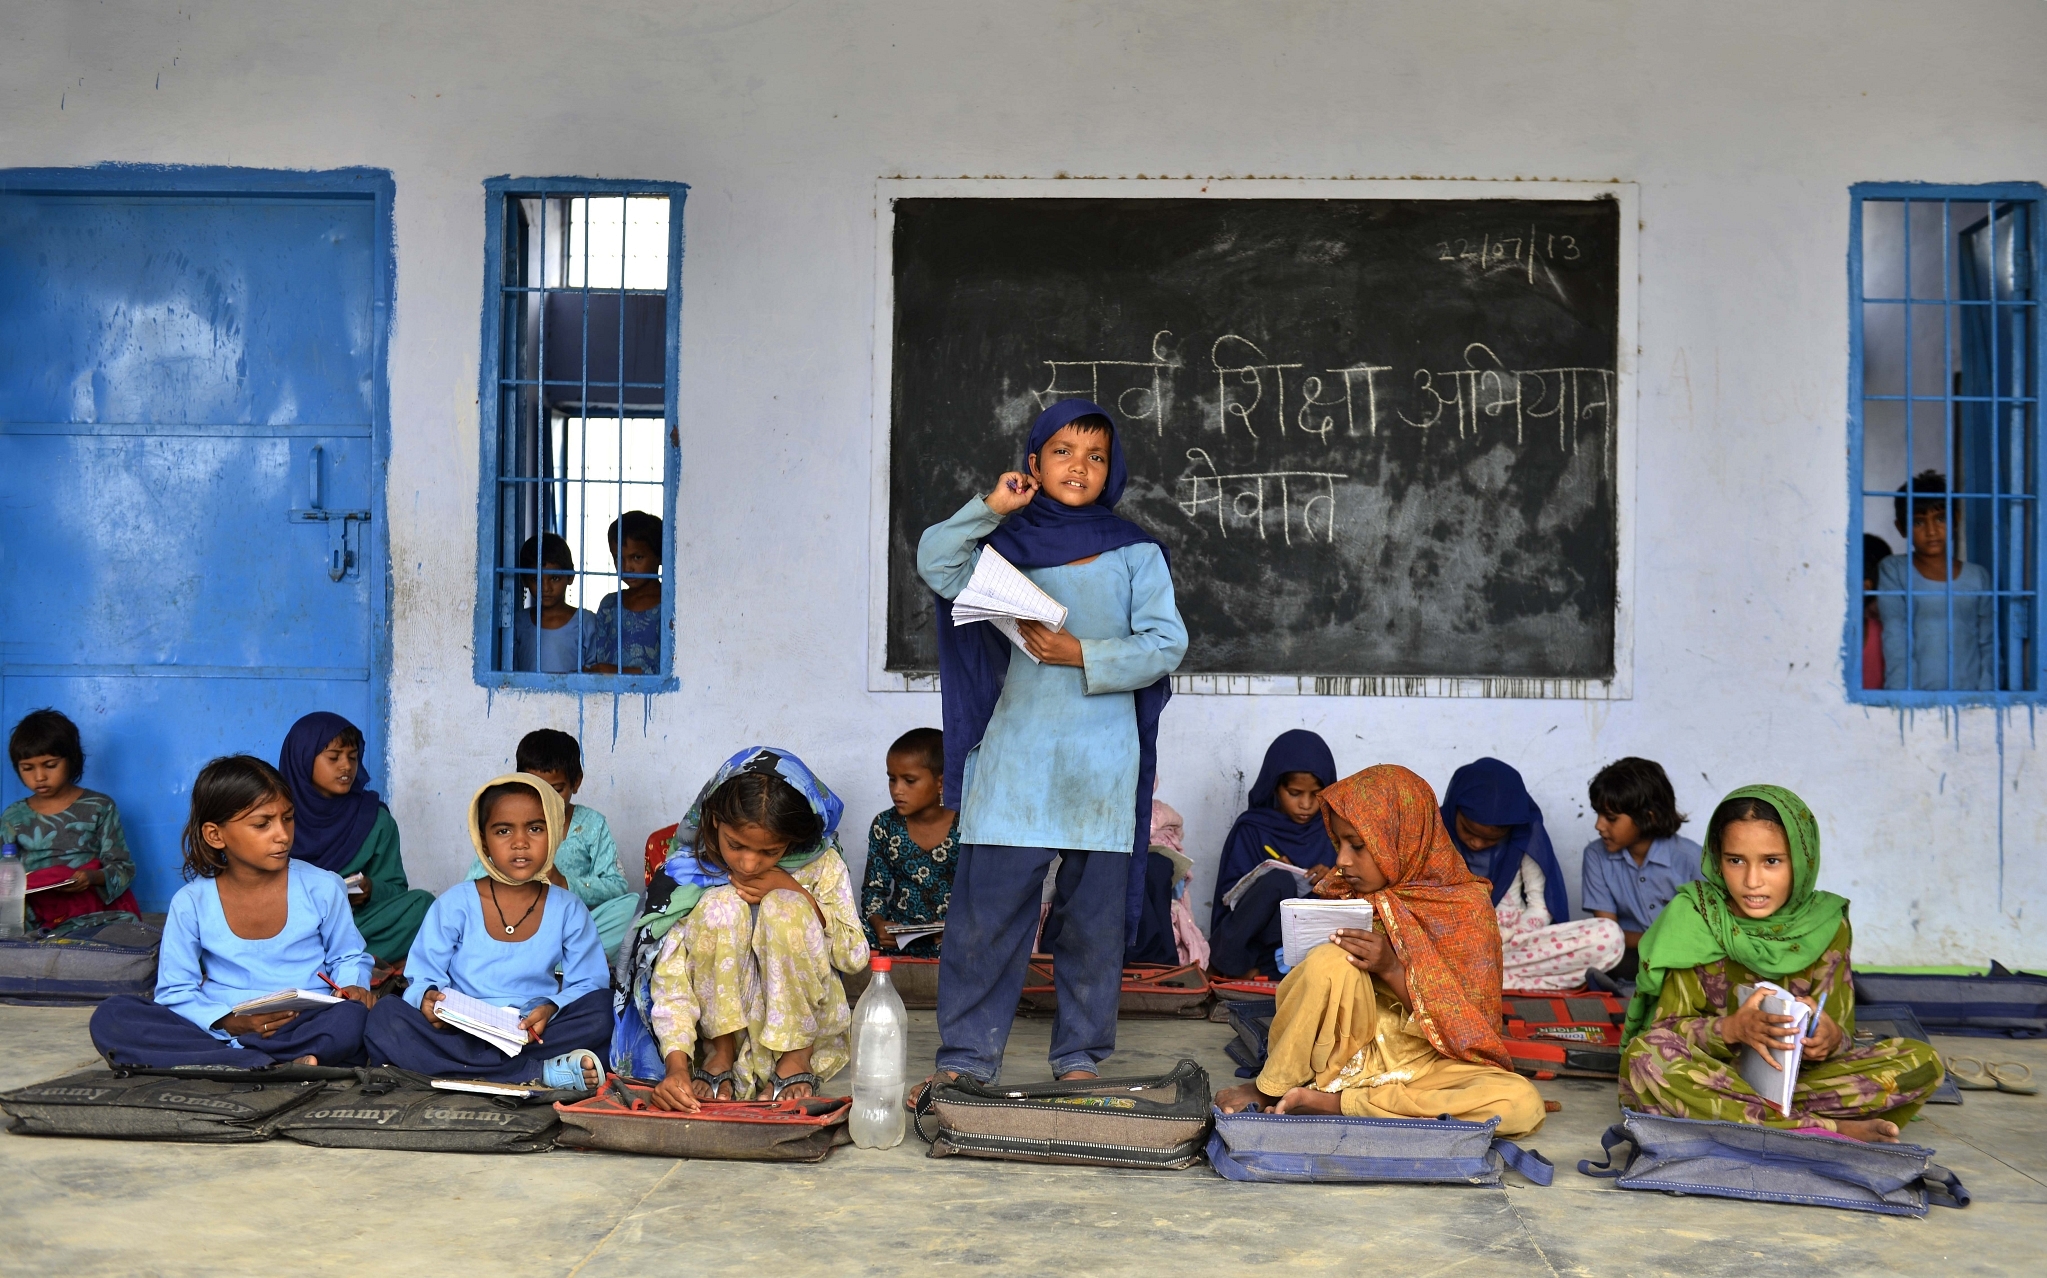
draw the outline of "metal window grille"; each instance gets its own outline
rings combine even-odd
[[[2042,188],[2034,184],[1956,187],[1864,183],[1852,191],[1850,261],[1850,600],[1844,664],[1850,700],[1910,706],[2036,703],[2043,687],[2040,624],[2042,441],[2040,428]]]
[[[487,686],[650,692],[674,687],[672,525],[678,464],[676,386],[684,185],[659,183],[500,179],[489,182],[482,381],[484,490],[480,502],[477,672]],[[659,557],[655,564],[637,561],[643,548]]]

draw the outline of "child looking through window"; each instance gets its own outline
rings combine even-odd
[[[560,536],[550,533],[528,538],[518,551],[519,588],[531,601],[514,622],[514,671],[572,674],[581,670],[594,651],[592,630],[596,619],[589,611],[566,604],[565,595],[574,577],[575,562],[569,544]]]
[[[607,529],[607,540],[624,587],[622,591],[606,595],[599,605],[585,646],[585,670],[595,673],[660,674],[663,637],[661,628],[663,528],[660,518],[638,510],[626,512]]]
[[[135,870],[113,799],[78,785],[86,761],[77,728],[69,718],[54,709],[40,709],[23,716],[9,737],[10,759],[29,796],[0,811],[0,841],[16,842],[26,875],[27,901],[38,926],[54,929],[68,920],[106,910],[141,915],[139,904],[129,888]]]
[[[894,929],[945,922],[958,850],[958,813],[943,804],[944,734],[933,728],[917,728],[902,735],[888,748],[885,765],[892,806],[877,815],[870,828],[860,910],[870,947],[914,957],[935,957],[939,952],[939,937],[925,937],[897,946]]]
[[[1897,530],[1910,538],[1913,551],[1884,559],[1878,570],[1878,589],[1895,593],[1879,595],[1885,688],[1891,690],[1994,690],[1997,686],[1996,615],[1989,574],[1982,565],[1964,562],[1958,554],[1951,554],[1945,479],[1940,472],[1927,469],[1901,488],[1894,504]]]

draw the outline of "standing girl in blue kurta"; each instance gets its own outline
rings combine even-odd
[[[1188,642],[1163,549],[1149,533],[1112,513],[1128,478],[1122,451],[1107,411],[1086,400],[1064,400],[1039,415],[1027,440],[1025,472],[1005,473],[986,497],[973,497],[952,518],[925,531],[919,547],[918,572],[939,598],[938,643],[943,692],[946,804],[961,811],[961,845],[941,955],[938,1069],[994,1080],[1026,975],[1046,869],[1059,858],[1055,909],[1064,919],[1053,949],[1058,1000],[1050,1063],[1059,1078],[1092,1076],[1114,1047],[1123,950],[1140,917],[1153,784],[1157,723]],[[950,604],[971,578],[983,541],[1069,610],[1064,631],[1021,622],[1026,654],[985,622],[955,628]]]
[[[190,817],[183,836],[187,882],[172,898],[165,923],[153,1002],[124,994],[102,1001],[90,1019],[94,1047],[115,1067],[225,1066],[254,1069],[284,1062],[346,1066],[363,1064],[362,1042],[371,960],[351,917],[341,878],[292,857],[295,817],[286,784],[270,765],[248,755],[210,761],[193,783]],[[331,983],[344,1001],[311,1011],[235,1014],[234,1005],[287,989],[324,991]]]
[[[574,892],[546,880],[563,833],[562,802],[552,786],[537,776],[520,773],[497,778],[480,789],[469,810],[470,838],[487,877],[457,884],[433,903],[418,932],[407,962],[409,986],[402,999],[386,998],[372,1013],[365,1035],[371,1060],[431,1074],[517,1082],[537,1080],[551,1087],[594,1088],[603,1080],[602,1056],[612,1029],[609,972],[591,913]],[[441,1021],[435,1010],[450,989],[519,1012],[530,1043],[517,1057]]]

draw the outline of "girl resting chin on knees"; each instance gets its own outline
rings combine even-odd
[[[1891,1142],[1942,1081],[1943,1066],[1931,1045],[1898,1037],[1854,1045],[1854,996],[1846,899],[1815,888],[1820,861],[1818,828],[1812,813],[1794,793],[1776,786],[1747,786],[1733,792],[1718,806],[1708,825],[1699,881],[1684,885],[1641,939],[1639,985],[1625,1026],[1619,1096],[1625,1108],[1683,1118],[1746,1122],[1788,1129],[1821,1129],[1862,1140]],[[1806,1043],[1789,1116],[1766,1104],[1742,1077],[1738,1059],[1744,1046],[1767,1052],[1791,1047],[1790,1018],[1762,1012],[1763,991],[1737,1001],[1736,987],[1770,980],[1816,1010],[1817,1023]]]

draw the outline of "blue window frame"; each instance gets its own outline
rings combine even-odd
[[[2046,190],[2034,182],[1957,186],[1873,182],[1851,188],[1848,609],[1843,667],[1850,701],[1903,707],[2038,703],[2043,691],[2040,570],[2047,541],[2040,508],[2044,470],[2040,408],[2043,330],[2040,320]]]
[[[675,688],[674,635],[673,514],[679,463],[677,391],[685,184],[647,181],[502,178],[486,180],[486,248],[480,398],[479,584],[475,631],[476,677],[484,687],[650,693]],[[650,584],[658,587],[658,608],[634,609]],[[635,558],[651,549],[659,564]]]

